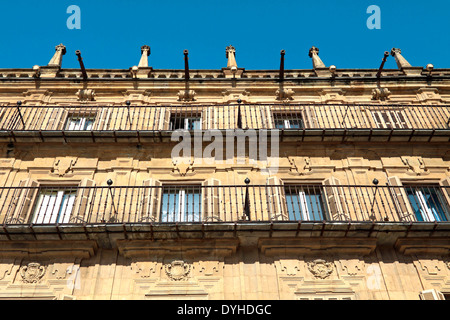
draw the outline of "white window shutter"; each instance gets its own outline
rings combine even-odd
[[[142,201],[141,210],[141,214],[137,222],[148,222],[159,221],[160,215],[161,200],[162,188],[162,184],[160,181],[153,179],[148,179],[143,181]]]
[[[323,182],[325,197],[327,203],[331,218],[336,221],[346,221],[350,220],[350,217],[348,207],[346,201],[344,189],[343,187],[335,187],[340,184],[340,180],[334,177],[332,177],[324,180]]]
[[[223,192],[223,188],[220,188],[221,182],[219,179],[210,178],[202,182],[202,203],[201,207],[203,220],[206,221],[222,221],[221,213],[221,209],[223,205],[223,198],[222,194]]]
[[[450,178],[444,178],[446,179],[442,179],[439,183],[442,188],[442,193],[444,196],[446,200],[446,203],[448,210],[446,210],[447,212],[450,211]]]
[[[60,115],[58,121],[57,127],[54,129],[61,130],[65,130],[65,124],[68,118],[68,111],[62,108],[61,107]]]
[[[261,108],[264,108],[265,114],[266,119],[264,124],[264,128],[271,129],[275,128],[273,120],[272,113],[270,106],[265,106]]]
[[[30,218],[31,213],[38,191],[39,184],[36,180],[30,179],[26,179],[19,182],[19,188],[14,191],[13,197],[11,201],[11,207],[9,211],[9,217],[7,218],[9,223],[27,223]]]
[[[303,114],[305,128],[316,128],[318,127],[318,123],[315,110],[314,107],[310,106],[305,106],[304,109],[304,116]]]
[[[112,129],[108,127],[110,116],[111,111],[110,108],[101,108],[101,110],[96,116],[93,127],[93,130],[105,130]]]
[[[214,129],[214,107],[205,107],[201,113],[201,128],[199,128],[203,130],[210,129]]]
[[[159,119],[158,130],[169,130],[170,126],[170,121],[171,115],[170,108],[165,107],[161,107],[160,110]]]
[[[429,290],[425,290],[420,293],[420,296],[421,300],[445,300],[445,298],[443,294],[435,289],[431,289]]]
[[[266,180],[266,188],[267,204],[269,216],[270,220],[289,220],[288,212],[286,202],[286,200],[283,183],[278,177],[268,177]]]
[[[74,202],[72,214],[69,220],[70,223],[80,223],[87,222],[90,220],[89,216],[92,210],[93,204],[93,199],[95,192],[94,188],[89,188],[95,186],[95,181],[90,179],[85,178],[80,182],[78,191]],[[98,220],[94,222],[99,222]]]
[[[62,130],[63,128],[58,126],[62,125],[61,124],[61,117],[63,113],[64,110],[63,109],[59,107],[54,107],[56,108],[51,108],[51,110],[49,113],[49,117],[45,130]]]
[[[400,221],[416,221],[413,211],[412,207],[408,199],[406,192],[400,179],[396,176],[391,176],[393,177],[388,177],[388,182],[391,187],[389,188],[394,201],[395,206],[396,206]]]

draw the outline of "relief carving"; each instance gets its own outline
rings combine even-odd
[[[292,277],[297,276],[301,269],[300,266],[300,262],[297,260],[285,259],[281,259],[277,261],[276,261],[275,265],[280,272],[280,274],[286,275]]]
[[[173,166],[174,166],[173,170],[174,172],[178,171],[181,176],[185,176],[189,170],[193,171],[192,165],[194,164],[194,160],[193,159],[181,158],[174,158],[172,161]]]
[[[57,279],[60,280],[66,279],[67,276],[76,273],[79,268],[79,266],[72,262],[68,263],[59,263],[55,262],[52,270],[51,273],[52,276]]]
[[[288,101],[293,100],[294,91],[291,89],[278,89],[276,92],[276,100],[284,101]]]
[[[30,263],[26,266],[21,267],[20,272],[21,277],[22,275],[22,281],[25,283],[38,283],[44,275],[46,270],[46,268],[38,263],[31,262],[33,263]]]
[[[94,101],[96,93],[95,92],[93,89],[82,89],[78,91],[77,91],[76,95],[78,96],[78,100],[81,101]]]
[[[402,156],[401,159],[404,165],[405,165],[409,168],[407,168],[407,173],[411,175],[420,175],[429,174],[429,170],[426,167],[422,158],[420,157],[406,157]]]
[[[179,281],[187,279],[187,277],[191,270],[191,266],[183,261],[181,260],[175,260],[170,263],[165,265],[165,271],[167,275],[170,279],[175,281]]]
[[[78,158],[66,157],[62,157],[64,158],[56,158],[53,168],[51,172],[56,174],[61,177],[65,176],[68,173],[73,171],[73,168],[77,162]]]
[[[0,280],[6,279],[4,278],[10,275],[11,275],[13,269],[16,262],[15,259],[11,259],[8,261],[4,261],[4,262],[0,264]]]
[[[198,271],[199,273],[205,276],[212,276],[218,274],[220,270],[220,262],[218,261],[201,261],[199,266],[198,267],[199,270]]]
[[[180,90],[177,95],[178,97],[178,101],[183,101],[187,102],[191,101],[195,101],[195,97],[196,93],[194,90]]]
[[[429,275],[437,275],[441,273],[442,271],[441,267],[439,265],[439,260],[431,259],[433,260],[420,260],[418,261],[422,271],[426,271],[428,274]]]
[[[310,157],[304,157],[298,158],[300,157],[295,158],[291,157],[288,156],[288,160],[291,166],[291,170],[290,168],[291,173],[296,174],[303,175],[308,173],[311,172],[311,161]]]
[[[139,274],[141,278],[149,278],[154,275],[156,274],[158,262],[152,262],[134,261],[131,265],[131,269],[137,274]]]
[[[378,100],[382,101],[389,100],[391,93],[388,88],[377,88],[372,90],[372,100]]]
[[[332,274],[333,270],[333,264],[332,262],[328,262],[322,259],[315,259],[317,260],[309,261],[307,264],[308,270],[312,273],[315,278],[325,279],[329,277]]]
[[[340,260],[339,263],[342,270],[342,271],[347,273],[347,275],[351,276],[355,276],[364,271],[365,265],[364,261],[362,261],[358,259],[352,259],[348,260]]]

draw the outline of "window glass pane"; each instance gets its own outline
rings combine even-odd
[[[201,117],[195,116],[191,117],[187,117],[180,115],[175,114],[171,116],[169,128],[171,130],[176,130],[180,129],[185,130],[200,130],[201,128]]]
[[[287,191],[286,195],[286,199],[288,212],[289,216],[289,220],[301,220],[301,215],[299,197],[294,193],[288,193]]]
[[[276,129],[284,129],[285,127],[284,120],[277,120],[279,119],[275,120],[275,121],[274,125]]]
[[[303,125],[303,121],[300,119],[295,119],[290,121],[290,126],[291,128],[300,129],[304,127]]]
[[[319,221],[324,220],[326,216],[323,204],[323,199],[319,186],[307,186],[303,187],[291,186],[287,186],[285,189],[286,202],[290,221],[291,220]]]
[[[185,193],[185,200],[184,211],[185,215],[184,217],[184,221],[192,222],[196,222],[200,221],[201,203],[201,199],[200,201],[201,196],[200,191],[197,187],[192,187],[192,189],[188,187]]]
[[[447,217],[446,214],[448,210],[439,189],[434,187],[416,186],[412,186],[406,188],[407,195],[416,217],[417,221],[447,221]]]
[[[275,115],[273,116],[277,118],[275,119],[274,120],[274,127],[278,129],[300,129],[304,128],[304,125],[303,120],[301,114],[288,114],[290,115],[286,115],[280,116]]]
[[[76,116],[78,117],[69,117],[67,121],[65,126],[65,130],[90,130],[92,129],[95,118],[96,117],[80,117]]]
[[[93,118],[90,118],[86,119],[85,123],[84,130],[92,130],[93,126],[94,120]]]
[[[164,188],[163,193],[162,199],[161,214],[161,221],[164,222],[172,222],[177,221],[176,213],[177,213],[179,205],[179,195],[177,191],[173,188],[167,187],[169,188]]]
[[[174,187],[166,186],[163,190],[161,209],[161,222],[197,222],[201,220],[201,192],[199,186]]]
[[[60,223],[68,223],[70,219],[75,199],[76,193],[75,191],[65,191],[62,198],[62,202],[58,214],[57,222]]]
[[[199,118],[188,118],[187,121],[187,130],[197,130],[201,129],[201,119]]]
[[[69,222],[72,211],[76,193],[72,190],[45,189],[39,192],[39,194],[34,211],[33,223],[37,224],[46,223],[65,223]]]
[[[406,190],[408,198],[409,201],[413,209],[417,221],[423,221],[423,218],[419,201],[413,188],[407,187]]]

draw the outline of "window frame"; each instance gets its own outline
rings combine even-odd
[[[306,128],[305,124],[304,113],[303,111],[297,112],[298,111],[288,113],[286,112],[284,113],[280,111],[273,111],[272,114],[273,128],[282,130],[289,129],[294,129],[299,130],[304,129]],[[293,127],[292,122],[295,121],[299,122],[299,127],[297,128]],[[276,123],[280,121],[284,122],[283,123],[283,127],[281,128],[276,127],[279,125]]]
[[[320,184],[308,184],[288,183],[284,183],[283,191],[286,204],[287,216],[290,221],[318,221],[329,220],[328,206],[326,201],[326,197],[323,186]],[[292,199],[297,197],[297,203]]]
[[[181,222],[202,222],[202,216],[203,194],[201,184],[185,184],[181,185],[177,184],[163,183],[161,193],[161,200],[159,221],[162,222],[174,223]],[[190,195],[192,195],[192,199],[188,200]],[[172,200],[171,196],[176,196]],[[194,210],[189,210],[190,206]],[[190,190],[197,192],[189,192]]]
[[[31,214],[31,220],[33,224],[45,224],[68,223],[70,220],[74,212],[78,192],[73,186],[61,185],[50,186],[40,185],[38,190]],[[49,208],[48,204],[54,199],[53,207],[49,213]],[[47,201],[47,207],[44,209],[43,205],[45,201],[46,196],[50,196]],[[64,197],[69,194],[68,202],[65,204]],[[43,193],[45,192],[50,192],[50,195]],[[51,197],[56,194],[56,198]],[[61,216],[64,220],[60,221]],[[62,213],[64,206],[65,208],[62,215]],[[70,211],[66,209],[70,207]],[[59,206],[56,206],[57,202]]]
[[[378,110],[374,110],[370,110],[371,117],[374,122],[377,129],[406,129],[410,127],[406,117],[403,110],[388,109]],[[389,120],[387,122],[383,115],[383,112]],[[375,117],[378,116],[378,119]]]
[[[67,131],[89,131],[93,130],[96,118],[96,114],[81,114],[77,115],[71,114],[69,113],[66,119],[64,126],[64,130]],[[78,120],[79,118],[82,122],[78,125],[75,125],[75,128],[70,128],[70,121],[74,120]],[[86,124],[87,120],[91,120],[90,127],[90,128],[86,127]]]
[[[181,114],[177,112],[171,112],[170,114],[169,125],[169,129],[170,131],[181,130],[186,130],[190,131],[195,130],[202,130],[202,123],[203,119],[202,117],[202,113],[194,113],[191,115],[187,115]],[[193,120],[192,125],[196,122],[198,123],[199,128],[197,128],[189,129],[190,124],[188,122],[192,120]],[[183,127],[175,128],[176,126],[180,125],[183,120]]]
[[[410,184],[403,184],[407,198],[412,208],[415,219],[420,222],[442,222],[449,221],[450,211],[450,204],[446,200],[438,184],[419,184],[415,183]],[[424,189],[432,190],[430,193],[434,192],[435,198],[433,201],[434,206],[429,206],[429,200],[425,198]],[[414,194],[410,194],[410,190],[414,192]],[[414,201],[412,201],[411,196],[413,197]],[[420,219],[418,215],[418,214],[420,214]]]

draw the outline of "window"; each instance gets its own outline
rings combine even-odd
[[[437,221],[448,221],[447,217],[448,215],[448,207],[444,198],[441,192],[437,187],[429,186],[406,186],[406,191],[408,199],[411,205],[415,215],[417,221],[426,221],[430,222]]]
[[[287,208],[289,216],[289,220],[318,221],[326,220],[326,214],[322,192],[319,186],[285,186],[285,193]]]
[[[38,197],[34,211],[33,218],[33,223],[37,224],[54,223],[65,223],[69,222],[73,207],[76,194],[75,190],[68,188],[54,189],[50,188],[46,188],[39,191]]]
[[[409,127],[408,126],[402,111],[388,110],[382,111],[373,111],[371,112],[377,128],[400,129]]]
[[[77,116],[69,116],[68,118],[65,126],[65,130],[92,130],[95,119],[95,117],[93,116],[87,116],[83,117]]]
[[[201,219],[201,186],[191,185],[193,186],[163,186],[163,190],[161,208],[161,222],[199,222]]]
[[[288,115],[274,114],[274,127],[277,129],[302,129],[305,127],[304,124],[301,114],[290,114]]]
[[[170,119],[170,125],[169,130],[179,130],[177,129],[186,130],[200,130],[202,129],[201,122],[201,116],[195,116],[197,115],[189,116],[189,117],[177,114],[173,114]]]

